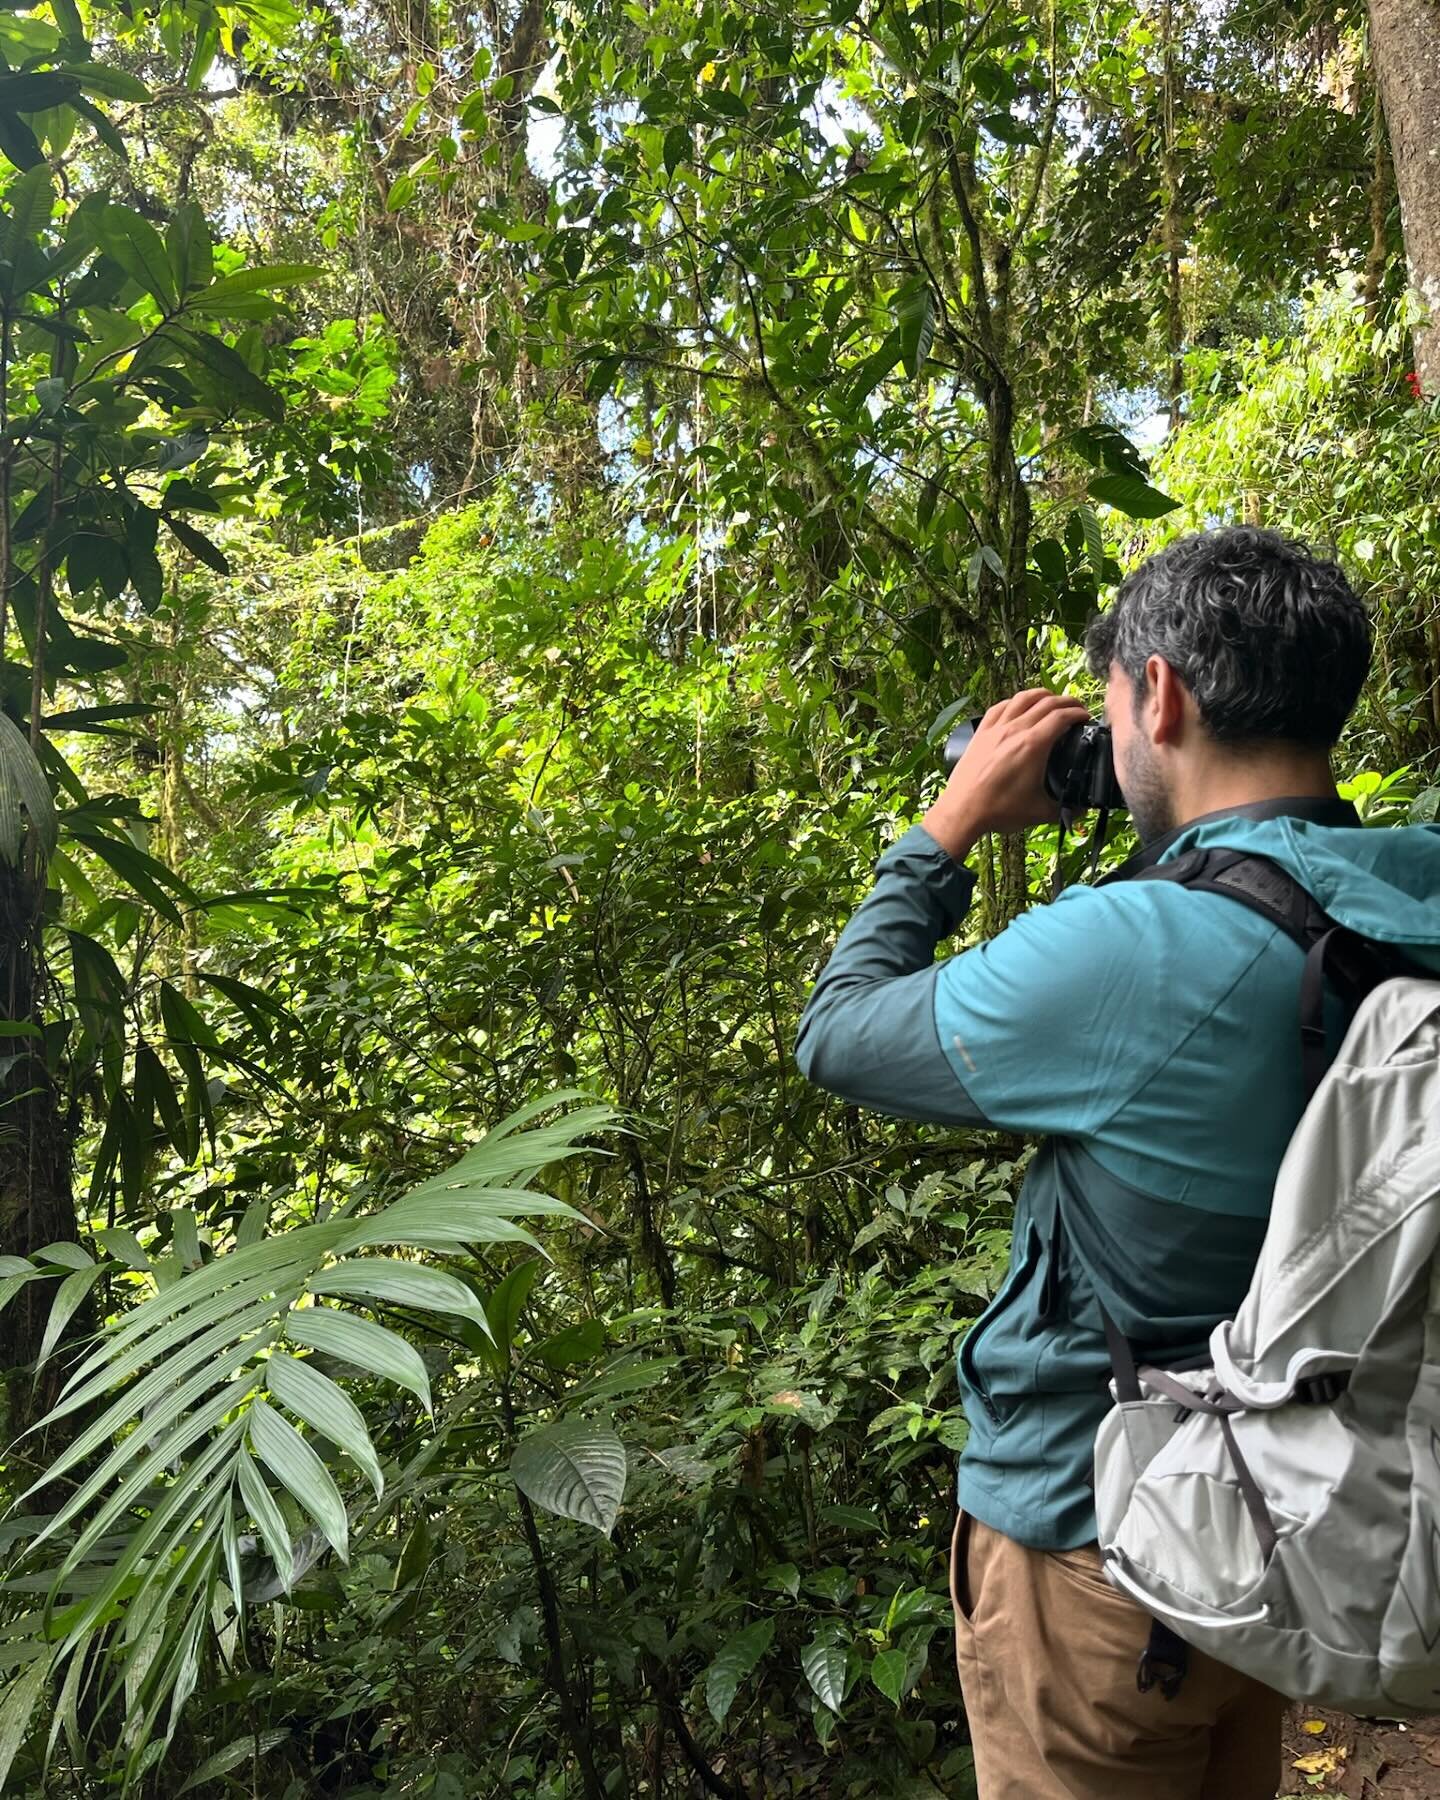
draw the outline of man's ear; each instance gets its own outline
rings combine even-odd
[[[1150,735],[1155,744],[1175,745],[1182,736],[1186,722],[1188,695],[1183,683],[1169,663],[1159,655],[1151,655],[1146,664],[1146,710],[1149,715]]]

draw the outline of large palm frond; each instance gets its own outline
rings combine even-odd
[[[193,1213],[176,1213],[169,1251],[153,1258],[129,1230],[96,1232],[100,1261],[73,1244],[0,1267],[0,1302],[32,1279],[59,1274],[46,1354],[87,1289],[106,1272],[151,1290],[86,1349],[38,1432],[70,1420],[75,1434],[24,1497],[58,1493],[48,1516],[10,1521],[14,1555],[0,1585],[8,1616],[0,1629],[0,1675],[10,1681],[0,1708],[0,1787],[47,1691],[55,1694],[46,1757],[64,1735],[77,1755],[99,1722],[122,1717],[126,1787],[162,1757],[211,1647],[232,1641],[248,1595],[244,1552],[262,1544],[282,1591],[296,1579],[297,1541],[309,1562],[320,1539],[345,1559],[351,1509],[340,1484],[351,1471],[381,1496],[385,1476],[363,1413],[322,1362],[393,1383],[432,1405],[425,1363],[410,1341],[363,1312],[391,1307],[468,1319],[488,1334],[485,1311],[472,1287],[414,1252],[462,1253],[486,1244],[540,1245],[519,1218],[582,1216],[527,1185],[543,1167],[575,1152],[583,1138],[613,1121],[609,1108],[581,1104],[542,1125],[539,1113],[583,1097],[566,1093],[539,1100],[494,1128],[455,1165],[386,1205],[266,1231],[264,1208],[252,1208],[229,1246],[206,1262]]]

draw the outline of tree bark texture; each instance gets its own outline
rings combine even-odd
[[[1440,6],[1433,0],[1370,0],[1369,11],[1372,56],[1390,142],[1410,280],[1429,316],[1415,331],[1416,373],[1426,394],[1440,394]]]
[[[72,1185],[73,1147],[77,1119],[68,1114],[39,1042],[25,1037],[5,1038],[6,1067],[0,1078],[0,1253],[27,1256],[48,1244],[76,1238],[76,1216]],[[31,1377],[54,1295],[54,1282],[41,1280],[22,1287],[0,1314],[0,1432],[7,1443],[56,1403],[65,1371],[57,1359],[48,1364],[37,1382]],[[40,900],[44,879],[0,863],[0,995],[8,1021],[39,1023],[43,1015],[44,965],[40,949]],[[44,1461],[44,1447],[33,1439],[12,1452],[12,1461]],[[81,1325],[89,1322],[88,1310],[81,1308]]]

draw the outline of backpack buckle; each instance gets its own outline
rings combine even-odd
[[[1137,1664],[1137,1690],[1142,1693],[1147,1693],[1158,1686],[1165,1701],[1173,1700],[1178,1694],[1188,1669],[1189,1646],[1167,1626],[1158,1620],[1152,1620],[1149,1640]]]

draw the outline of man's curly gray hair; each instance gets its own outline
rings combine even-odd
[[[1203,723],[1216,741],[1237,746],[1271,739],[1327,747],[1336,742],[1364,684],[1372,654],[1372,630],[1366,611],[1338,564],[1317,557],[1302,543],[1258,526],[1238,526],[1202,532],[1179,539],[1141,564],[1124,581],[1113,604],[1089,623],[1085,643],[1090,671],[1103,680],[1117,663],[1141,694],[1149,656],[1163,657],[1193,694]]]

